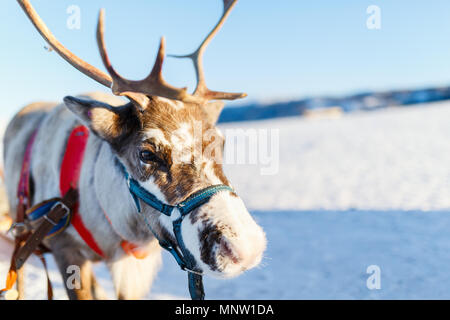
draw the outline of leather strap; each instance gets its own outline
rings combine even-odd
[[[70,189],[61,200],[62,201],[58,202],[44,218],[38,228],[28,238],[23,246],[19,250],[15,259],[16,268],[20,269],[32,253],[35,252],[38,247],[42,242],[50,230],[64,217],[69,214],[68,210],[72,210],[77,202],[78,198],[78,192],[74,189]]]
[[[56,224],[67,214],[69,214],[68,209],[70,210],[74,207],[78,200],[78,192],[74,189],[70,189],[57,205],[56,204],[45,217],[37,229],[31,234],[30,232],[16,237],[15,246],[11,261],[10,269],[9,269],[6,281],[6,285],[4,289],[0,290],[0,293],[11,290],[17,280],[17,272],[23,265],[32,253],[35,253],[39,258],[43,264],[47,279],[47,295],[49,300],[52,300],[53,296],[53,291],[47,268],[47,265],[43,254],[46,250],[42,247],[41,243],[47,234],[52,228]]]
[[[25,231],[24,224],[25,216],[25,212],[29,203],[29,183],[30,175],[31,153],[38,130],[37,128],[31,135],[28,140],[23,159],[17,192],[18,202],[16,212],[16,226],[21,226],[22,229],[20,233],[15,236],[15,245],[11,260],[10,267],[7,276],[5,289],[0,290],[1,294],[12,289],[17,280],[17,274],[16,259],[15,259],[20,248],[24,243],[30,233]]]

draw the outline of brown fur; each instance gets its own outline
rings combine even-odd
[[[133,121],[141,124],[131,130],[129,134],[120,137],[120,142],[113,142],[113,146],[117,146],[117,151],[122,158],[128,160],[129,168],[134,168],[133,175],[137,177],[142,181],[147,181],[152,175],[156,183],[168,200],[172,204],[183,200],[196,191],[206,186],[201,172],[201,168],[197,168],[194,163],[187,163],[175,164],[171,162],[172,157],[171,150],[163,145],[156,145],[154,141],[144,139],[145,132],[149,129],[162,129],[166,139],[170,141],[171,135],[179,128],[181,123],[193,123],[197,121],[201,123],[203,132],[211,129],[215,125],[206,121],[205,116],[205,111],[203,107],[195,104],[187,105],[183,108],[176,110],[168,104],[151,98],[149,104],[141,114],[135,115],[139,118],[139,122]],[[149,150],[155,153],[161,161],[146,168],[141,165],[139,160],[138,153],[141,149]],[[215,175],[220,178],[222,184],[229,184],[223,172],[221,164],[214,163],[213,168]],[[202,155],[210,142],[202,138]],[[212,156],[216,156],[213,152]]]

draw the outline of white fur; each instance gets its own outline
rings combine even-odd
[[[108,264],[112,277],[117,295],[126,299],[141,299],[149,291],[150,286],[154,279],[162,264],[161,250],[156,240],[149,244],[151,245],[151,253],[144,259],[137,259],[133,256],[127,255],[120,251],[117,252],[117,257],[110,262]]]
[[[172,146],[177,147],[175,146],[180,145],[184,147],[189,148],[193,145],[194,141],[194,139],[191,125],[187,123],[182,123],[176,131],[175,130],[171,137],[171,142]]]
[[[199,220],[194,224],[190,223],[190,219],[184,219],[182,226],[182,235],[187,248],[191,251],[202,270],[207,274],[216,277],[225,278],[237,276],[243,271],[251,268],[259,264],[266,246],[266,240],[265,235],[260,226],[258,226],[246,209],[241,199],[232,195],[226,191],[222,191],[215,195],[204,205],[200,209],[200,214],[204,212],[207,214],[209,221],[213,224],[220,224],[225,225],[237,235],[227,234],[223,235],[236,256],[240,257],[240,262],[237,264],[225,258],[219,261],[219,268],[221,271],[214,271],[201,260],[199,234],[204,228],[203,222]],[[218,248],[215,247],[215,254],[219,255]]]
[[[164,134],[162,130],[160,129],[154,128],[150,128],[152,129],[148,129],[145,133],[145,138],[148,139],[154,138],[153,139],[159,144],[167,146],[170,146],[170,144],[168,140],[166,139]]]
[[[154,177],[152,176],[147,180],[143,182],[140,182],[141,186],[145,188],[148,191],[157,197],[157,199],[165,203],[167,203],[167,199],[165,195],[162,193],[160,189],[154,181]]]
[[[140,182],[141,186],[154,195],[155,195],[158,200],[162,202],[167,204],[168,203],[167,199],[156,184],[154,182],[154,177],[149,177],[151,178],[144,182]],[[168,232],[173,236],[174,236],[172,222],[181,215],[177,209],[174,209],[172,213],[171,217],[165,216],[167,215],[161,214],[159,216],[159,221],[162,226]]]
[[[214,164],[212,160],[208,160],[205,167],[204,172],[203,172],[210,183],[210,184],[214,185],[218,184],[222,184],[222,181],[218,178],[214,172]]]
[[[187,123],[182,123],[178,129],[171,134],[170,140],[172,148],[172,160],[175,164],[184,163],[191,163],[193,152],[194,139],[193,135],[193,131],[191,125]],[[201,143],[200,146],[201,149]]]
[[[98,156],[94,165],[94,184],[93,188],[95,196],[99,206],[99,210],[85,210],[85,219],[89,225],[95,226],[103,223],[104,220],[110,219],[110,223],[106,221],[108,229],[106,233],[107,234],[112,232],[120,236],[121,239],[138,244],[145,243],[146,240],[151,239],[151,231],[145,232],[146,228],[143,220],[137,212],[133,199],[128,189],[124,175],[122,171],[115,166],[115,157],[107,143],[102,143]],[[111,196],[111,192],[106,192],[103,190],[115,190],[116,196]],[[89,181],[86,181],[86,189],[92,190],[92,186],[89,187]],[[99,219],[98,214],[106,216],[105,219]],[[140,226],[141,232],[137,233],[136,226]],[[140,238],[136,237],[139,233]],[[87,174],[83,176],[90,177]],[[106,246],[110,244],[105,243]]]
[[[173,221],[177,220],[181,215],[178,209],[175,208],[172,212],[171,216],[169,217],[163,214],[160,215],[159,218],[160,225],[170,234],[175,238],[175,235],[173,231]]]

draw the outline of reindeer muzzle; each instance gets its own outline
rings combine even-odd
[[[181,229],[182,222],[185,217],[194,210],[209,201],[209,199],[219,192],[226,191],[235,192],[232,188],[226,185],[213,185],[197,191],[176,205],[170,205],[162,202],[154,195],[141,186],[138,181],[132,178],[127,171],[124,165],[119,162],[121,165],[127,182],[128,188],[133,198],[138,212],[142,212],[140,200],[165,215],[172,218],[173,230],[177,243],[172,245],[170,241],[160,238],[147,221],[148,227],[163,248],[170,252],[181,268],[188,273],[188,283],[190,295],[193,300],[203,300],[205,295],[202,278],[202,270],[198,267],[194,257],[187,248],[183,240]],[[179,215],[172,214],[177,210]]]

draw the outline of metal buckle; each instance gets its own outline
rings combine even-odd
[[[56,206],[60,205],[61,207],[65,212],[65,214],[59,219],[61,220],[65,218],[69,215],[70,211],[70,209],[63,203],[64,202],[58,201],[51,207],[50,212],[54,210],[56,207]],[[42,217],[53,225],[56,226],[58,223],[49,218],[47,213]]]
[[[21,222],[13,222],[9,229],[8,228],[7,234],[11,233],[14,237],[17,237],[25,233],[28,228],[28,227],[25,223]]]

